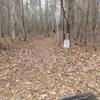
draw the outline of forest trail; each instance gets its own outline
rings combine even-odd
[[[12,49],[6,50],[0,50],[0,61],[0,100],[57,100],[61,97],[65,95],[73,95],[79,92],[83,92],[87,90],[93,91],[100,99],[100,52],[97,52],[76,46],[74,46],[70,49],[69,50],[58,47],[54,40],[50,38],[44,38],[40,36],[38,36],[34,38],[30,38],[30,40],[24,43],[15,43],[15,44]]]

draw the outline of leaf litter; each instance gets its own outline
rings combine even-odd
[[[16,42],[12,44],[13,46],[14,47],[8,50],[1,50],[2,54],[0,52],[0,100],[57,100],[62,97],[64,96],[78,94],[76,93],[81,93],[86,91],[90,91],[94,92],[100,99],[100,51],[96,52],[90,49],[86,50],[88,48],[83,48],[78,46],[74,46],[74,45],[69,49],[63,49],[62,47],[58,47],[55,40],[51,38],[43,38],[42,36],[39,36],[32,38],[24,43]]]

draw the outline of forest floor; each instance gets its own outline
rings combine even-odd
[[[87,91],[91,91],[97,95],[100,99],[100,51],[94,51],[90,49],[80,47],[76,45],[77,46],[72,46],[69,50],[58,47],[56,43],[53,39],[49,38],[44,38],[40,36],[34,38],[32,38],[24,43],[18,42],[16,42],[12,43],[8,49],[4,47],[0,49],[0,100],[60,100],[58,99],[64,96],[72,95],[80,93]]]

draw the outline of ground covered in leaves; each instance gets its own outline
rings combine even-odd
[[[49,38],[44,38],[40,36],[34,38],[32,38],[24,43],[19,42],[15,42],[10,45],[11,46],[7,48],[5,47],[0,49],[0,100],[57,100],[62,97],[65,96],[77,94],[86,91],[90,91],[94,92],[100,99],[100,51],[86,50],[88,49],[76,46],[72,46],[69,50],[58,47],[56,43],[53,39]]]

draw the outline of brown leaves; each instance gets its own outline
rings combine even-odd
[[[100,52],[94,52],[91,50],[87,50],[89,51],[85,52],[85,47],[84,49],[76,46],[74,46],[68,50],[58,47],[53,39],[49,38],[44,38],[40,36],[31,39],[27,42],[23,44],[19,43],[15,43],[15,47],[11,50],[7,51],[4,51],[4,56],[0,55],[0,89],[2,88],[2,91],[0,90],[0,97],[6,96],[4,97],[5,99],[3,100],[16,100],[16,98],[19,100],[56,100],[60,98],[61,96],[68,95],[76,94],[77,92],[78,91],[83,92],[87,89],[88,89],[94,92],[100,97],[100,93],[99,95],[100,89],[100,55],[99,57]]]

